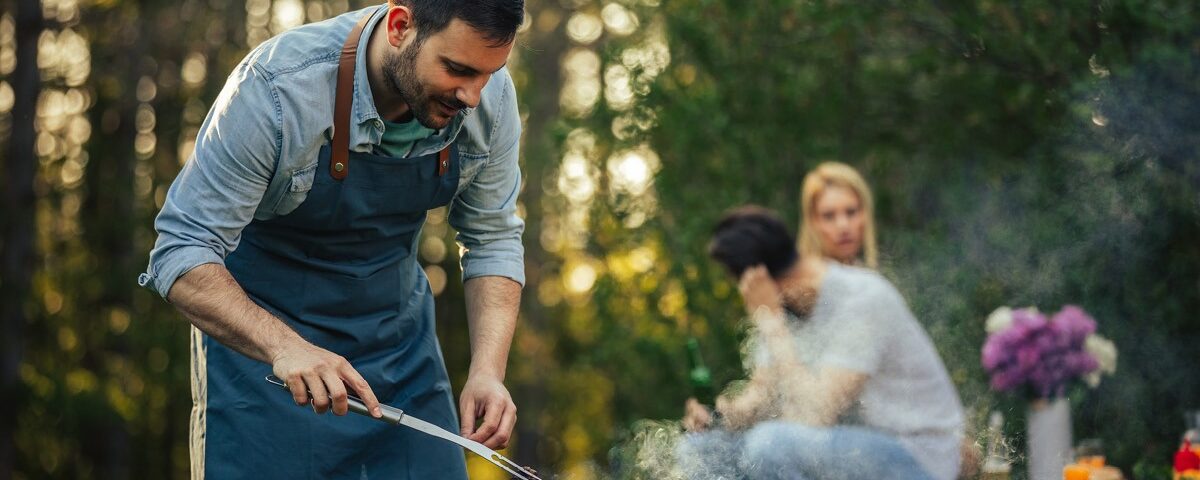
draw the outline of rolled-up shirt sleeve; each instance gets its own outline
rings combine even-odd
[[[451,206],[448,221],[459,232],[456,238],[461,251],[461,265],[464,281],[481,276],[504,276],[525,285],[524,251],[521,239],[524,229],[524,221],[517,215],[517,202],[521,184],[521,172],[518,164],[521,123],[516,102],[516,93],[510,78],[504,75],[506,83],[500,115],[490,142],[490,152],[487,162],[473,180],[457,197]]]
[[[282,113],[269,80],[253,63],[245,62],[232,73],[205,120],[197,138],[194,152],[172,184],[154,224],[157,235],[147,271],[139,276],[138,283],[157,292],[165,298],[177,279],[195,267],[208,263],[223,264],[227,255],[237,247],[243,228],[252,220],[276,167],[282,143]]]

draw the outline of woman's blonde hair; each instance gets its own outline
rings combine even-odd
[[[863,260],[866,267],[878,268],[878,257],[874,223],[873,200],[869,187],[863,178],[853,167],[839,162],[824,162],[808,173],[804,180],[800,201],[801,205],[800,221],[801,231],[798,240],[798,248],[802,257],[813,255],[825,256],[818,233],[810,225],[815,213],[817,199],[830,187],[838,187],[847,188],[855,192],[860,201],[861,213],[864,217],[863,248]]]

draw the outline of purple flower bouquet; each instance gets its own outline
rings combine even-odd
[[[1077,380],[1085,380],[1091,386],[1098,384],[1100,372],[1111,373],[1115,370],[1116,350],[1111,342],[1095,334],[1096,323],[1085,311],[1075,306],[1067,306],[1049,318],[1033,308],[1014,310],[1003,307],[992,313],[987,322],[988,336],[982,351],[982,365],[990,376],[990,386],[995,391],[1024,393],[1033,398],[1051,399],[1064,396],[1067,386]]]

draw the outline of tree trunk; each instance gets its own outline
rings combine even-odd
[[[99,96],[92,110],[92,123],[101,127],[103,138],[89,144],[90,157],[85,176],[86,188],[80,214],[84,237],[95,253],[95,276],[101,279],[102,289],[79,300],[93,311],[105,314],[117,309],[132,313],[136,271],[133,252],[135,152],[137,101],[136,90],[142,75],[154,73],[145,71],[142,60],[146,50],[144,30],[152,27],[140,2],[129,2],[100,14],[98,19],[108,34],[94,36],[93,84],[101,84],[105,79],[101,76],[112,76],[115,83],[125,86],[115,98]],[[83,447],[82,453],[104,478],[123,479],[131,477],[131,430],[137,427],[112,411],[100,418],[83,418],[86,436],[97,440],[96,444]],[[104,352],[88,352],[84,359],[86,367],[100,375],[119,376],[122,372],[112,371],[105,358],[131,358],[130,337],[134,332],[120,334],[104,333]],[[135,360],[125,365],[139,365]]]
[[[569,45],[565,38],[564,29],[562,25],[550,32],[528,31],[531,54],[525,57],[529,83],[518,95],[528,107],[523,151],[525,183],[522,199],[526,207],[525,262],[532,267],[523,296],[521,329],[526,330],[528,335],[547,336],[551,312],[538,300],[537,287],[545,276],[537,271],[539,266],[552,264],[548,254],[539,244],[542,222],[543,177],[558,165],[558,145],[552,134],[552,125],[559,117],[559,92],[562,88],[561,59]],[[519,418],[515,430],[516,445],[514,455],[516,463],[543,470],[558,459],[542,458],[539,452],[545,451],[540,441],[547,432],[547,426],[540,423],[546,413],[548,395],[545,383],[540,381],[525,381],[517,387],[514,396],[520,410],[527,413]],[[547,9],[560,9],[556,3],[550,2],[528,13],[535,16]],[[529,356],[525,354],[525,361],[543,361]],[[553,359],[553,351],[541,353]],[[570,12],[560,12],[560,16],[565,17]]]
[[[0,210],[4,211],[0,249],[0,328],[3,336],[0,361],[0,412],[5,412],[0,418],[0,480],[7,480],[13,477],[16,456],[14,438],[17,417],[24,396],[18,381],[18,368],[22,357],[24,341],[23,332],[27,319],[25,310],[30,296],[34,249],[34,210],[35,206],[34,177],[37,161],[34,148],[36,136],[34,125],[41,81],[37,63],[37,42],[43,28],[41,0],[18,0],[16,10],[16,66],[12,76],[15,100],[12,112],[12,130],[4,167],[4,188]]]

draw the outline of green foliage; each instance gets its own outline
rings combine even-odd
[[[659,349],[677,357],[684,337],[703,323],[706,352],[721,382],[741,376],[737,353],[740,307],[725,276],[703,254],[708,231],[724,209],[747,202],[763,203],[797,220],[799,185],[806,171],[824,159],[838,159],[860,168],[875,188],[884,273],[900,287],[939,348],[979,431],[987,410],[998,408],[1019,419],[1025,407],[990,392],[978,361],[985,315],[1000,305],[1036,305],[1048,309],[1074,302],[1095,313],[1102,333],[1114,338],[1122,356],[1117,375],[1076,400],[1076,436],[1104,438],[1110,461],[1122,467],[1167,458],[1182,427],[1181,412],[1196,395],[1194,346],[1200,333],[1191,315],[1200,305],[1200,250],[1195,242],[1200,216],[1196,129],[1200,92],[1195,81],[1200,54],[1195,6],[1186,2],[882,3],[735,1],[666,2],[652,13],[664,19],[672,58],[670,68],[657,78],[639,105],[652,112],[657,126],[647,135],[662,161],[655,183],[657,214],[641,227],[592,235],[587,250],[606,253],[632,242],[652,242],[665,252],[653,274],[683,282],[689,322],[657,341]],[[588,305],[601,331],[639,302],[636,292],[612,290],[601,277]],[[653,406],[637,411],[615,408],[624,423],[640,417],[678,416],[682,388],[655,388]],[[618,331],[595,344],[640,355],[647,340]],[[602,229],[622,210],[612,202],[593,210],[593,228]],[[682,379],[681,359],[662,368]],[[631,398],[630,405],[644,404],[645,395],[618,389]],[[629,379],[624,370],[608,369],[611,378]],[[1018,420],[1009,428],[1022,449]],[[648,311],[647,322],[668,320]],[[622,347],[638,342],[636,353]],[[651,351],[642,361],[657,362]]]
[[[988,409],[1005,410],[1018,449],[1024,405],[989,392],[979,361],[984,316],[997,306],[1080,304],[1090,312],[1120,352],[1118,372],[1098,388],[1073,398],[1076,437],[1102,437],[1110,461],[1139,478],[1159,478],[1183,427],[1181,411],[1200,398],[1195,349],[1200,342],[1200,202],[1200,13],[1195,2],[1162,0],[853,2],[760,0],[576,1],[528,3],[530,25],[511,64],[526,120],[523,163],[528,280],[508,381],[521,412],[513,449],[519,462],[580,477],[666,478],[658,454],[667,455],[688,390],[684,341],[696,335],[718,388],[743,377],[741,307],[733,282],[704,254],[709,231],[724,210],[751,201],[779,210],[795,227],[801,178],[820,161],[836,158],[860,168],[874,188],[884,274],[900,287],[942,354],[979,433]],[[82,94],[87,136],[67,113],[39,117],[38,129],[47,134],[38,168],[38,257],[20,374],[22,388],[16,435],[18,478],[181,478],[187,476],[188,328],[168,304],[132,284],[153,241],[152,217],[223,78],[250,45],[268,36],[272,2],[188,1],[163,4],[115,0],[47,8],[53,32],[70,30],[88,42],[76,65],[43,66],[44,84],[67,101]],[[439,331],[454,385],[464,382],[470,356],[455,257],[433,248],[424,261],[450,274],[438,303]],[[595,38],[569,33],[573,21],[619,18],[614,12],[632,15],[638,28],[623,33],[616,21]],[[581,110],[567,108],[573,74],[596,80],[601,95]],[[571,55],[584,51],[599,60],[596,72],[572,71]],[[343,2],[302,1],[308,15],[339,13]],[[452,250],[452,230],[433,221],[424,234]],[[0,132],[6,135],[14,119],[2,114]]]

